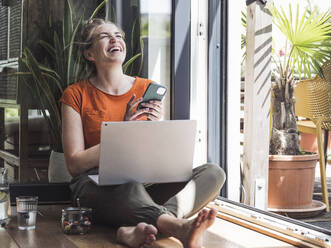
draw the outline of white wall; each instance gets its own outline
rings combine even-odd
[[[208,1],[191,0],[191,96],[190,111],[191,119],[197,120],[197,131],[194,162],[194,167],[206,162],[207,158],[207,83],[208,45],[207,35],[208,25]]]

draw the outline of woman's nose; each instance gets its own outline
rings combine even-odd
[[[110,43],[115,43],[116,41],[116,37],[112,36],[110,36]]]

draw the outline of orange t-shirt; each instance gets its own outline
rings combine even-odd
[[[81,81],[71,85],[66,88],[59,102],[70,106],[81,115],[84,135],[85,147],[86,149],[100,143],[100,137],[101,121],[123,121],[126,110],[127,104],[133,95],[134,94],[136,95],[136,99],[143,96],[144,93],[151,81],[151,80],[136,77],[136,79],[130,90],[124,94],[120,95],[111,95],[104,92],[95,87],[88,81]]]

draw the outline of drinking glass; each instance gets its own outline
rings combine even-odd
[[[17,219],[18,229],[21,230],[28,230],[35,229],[38,201],[38,197],[36,196],[18,196],[20,197],[16,197],[17,209]]]

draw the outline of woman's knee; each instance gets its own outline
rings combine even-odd
[[[118,186],[117,190],[119,195],[121,195],[120,199],[125,200],[131,201],[132,200],[146,197],[147,192],[146,192],[145,188],[142,183],[136,182],[129,182]]]
[[[219,165],[215,164],[210,164],[211,170],[212,175],[215,177],[216,177],[216,179],[221,186],[222,187],[226,179],[226,175],[224,171]]]
[[[224,171],[218,164],[212,163],[207,163],[197,168],[201,174],[205,177],[205,182],[207,182],[211,183],[219,188],[221,188],[223,185],[226,179],[226,175]]]

